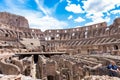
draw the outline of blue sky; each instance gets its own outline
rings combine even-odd
[[[47,29],[61,29],[72,28],[89,25],[92,24],[106,21],[108,24],[108,25],[112,24],[113,20],[116,18],[120,17],[120,0],[0,0],[0,12],[4,12],[4,11],[12,13],[19,15],[21,15],[27,18],[29,22],[30,27],[33,28],[37,28],[42,30],[43,31]]]

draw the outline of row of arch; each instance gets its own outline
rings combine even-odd
[[[70,29],[64,29],[66,30],[62,29],[60,31],[58,30],[49,30],[45,31],[45,36],[50,38],[45,40],[63,40],[78,39],[88,38],[99,37],[108,36],[118,34],[120,34],[120,22],[119,24],[120,18],[116,18],[118,19],[115,19],[112,25],[108,26],[107,25],[107,24],[103,22],[103,23],[93,25],[89,26],[76,28]]]
[[[44,36],[42,34],[38,34],[34,32],[21,32],[10,30],[4,29],[0,29],[0,36],[4,38],[12,38],[16,39],[25,38],[39,38]]]
[[[116,25],[114,28],[109,28],[105,27],[97,29],[92,30],[78,31],[74,32],[62,33],[50,33],[45,35],[47,41],[48,40],[66,40],[77,39],[90,38],[97,37],[108,36],[116,34],[119,34],[120,30]]]

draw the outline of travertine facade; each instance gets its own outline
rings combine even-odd
[[[115,19],[113,24],[109,26],[107,26],[107,24],[105,22],[92,25],[83,27],[76,28],[63,30],[46,30],[45,32],[45,36],[46,42],[47,40],[46,46],[48,49],[48,51],[65,51],[77,53],[87,54],[92,53],[106,53],[119,54],[119,38],[120,40],[119,34],[120,34],[119,32],[120,28],[119,30],[120,24],[120,18],[116,18],[118,19]]]
[[[119,38],[120,26],[120,18],[115,19],[113,23],[109,27],[105,22],[92,25],[88,26],[81,27],[69,29],[61,29],[51,30],[47,30],[44,32],[38,29],[33,29],[29,28],[27,24],[28,24],[27,20],[23,17],[11,14],[5,12],[1,12],[3,13],[0,13],[1,17],[0,18],[0,32],[1,48],[3,43],[4,47],[6,45],[12,46],[15,48],[21,47],[24,49],[26,49],[28,44],[30,46],[28,51],[32,51],[49,52],[58,52],[56,51],[64,52],[64,51],[72,54],[79,53],[83,54],[98,53],[104,53],[119,54],[119,46],[120,40],[119,42],[120,36]],[[13,21],[14,23],[14,19],[18,19],[16,18],[20,17],[20,20],[17,21],[15,25],[13,22],[13,25],[9,24],[9,19],[10,17],[11,19],[10,21]],[[34,40],[35,44],[31,42],[33,42]],[[20,25],[18,24],[19,22],[20,24]],[[18,50],[21,51],[23,50]],[[14,43],[14,47],[13,45]],[[3,16],[4,15],[6,16]],[[5,19],[7,20],[4,20]],[[21,26],[22,25],[24,26]],[[40,45],[37,45],[38,44]],[[35,46],[36,45],[38,46]]]
[[[111,60],[116,61],[117,65],[119,65],[120,67],[120,60],[119,56],[115,56],[115,55],[120,55],[120,36],[119,38],[120,32],[120,18],[116,18],[113,23],[109,26],[108,27],[106,22],[104,22],[100,23],[82,27],[67,29],[65,29],[47,30],[43,32],[39,29],[35,29],[29,28],[28,22],[24,17],[12,14],[5,12],[1,12],[0,15],[0,55],[9,54],[9,56],[0,57],[0,73],[3,74],[9,75],[11,74],[15,75],[22,74],[28,76],[30,76],[36,79],[36,78],[44,80],[92,80],[92,78],[90,79],[91,74],[92,75],[98,75],[102,76],[104,75],[108,75],[108,69],[102,70],[101,67],[108,65]],[[55,55],[57,54],[68,54],[66,55]],[[105,55],[106,56],[102,56],[101,54]],[[111,56],[111,54],[113,55],[114,53],[114,56]],[[83,54],[88,54],[86,55]],[[88,77],[85,76],[90,76]]]

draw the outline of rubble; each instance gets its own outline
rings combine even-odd
[[[90,75],[92,76],[87,76],[83,79],[81,80],[120,80],[120,78],[107,76],[106,75],[104,76],[98,76]]]
[[[20,74],[21,75],[4,75],[0,74],[0,80],[42,80],[40,79],[35,79],[29,76],[25,76]]]

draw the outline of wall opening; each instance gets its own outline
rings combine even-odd
[[[0,50],[1,49],[4,47],[0,46]]]
[[[53,37],[51,37],[51,40],[55,40],[55,38]]]
[[[26,49],[25,45],[23,48],[24,49]]]
[[[49,75],[48,77],[47,75],[47,80],[54,80],[54,76]]]
[[[107,50],[106,46],[103,46],[103,53],[106,53],[107,51]]]
[[[45,52],[45,46],[44,45],[40,45],[42,46],[42,51]]]
[[[5,37],[8,37],[8,34],[5,34]]]
[[[114,45],[114,50],[118,50],[118,46],[116,45]]]
[[[0,74],[3,74],[1,70],[0,69]]]
[[[38,61],[38,55],[34,55],[34,63],[37,63]]]
[[[35,44],[31,43],[29,44],[33,45]]]

